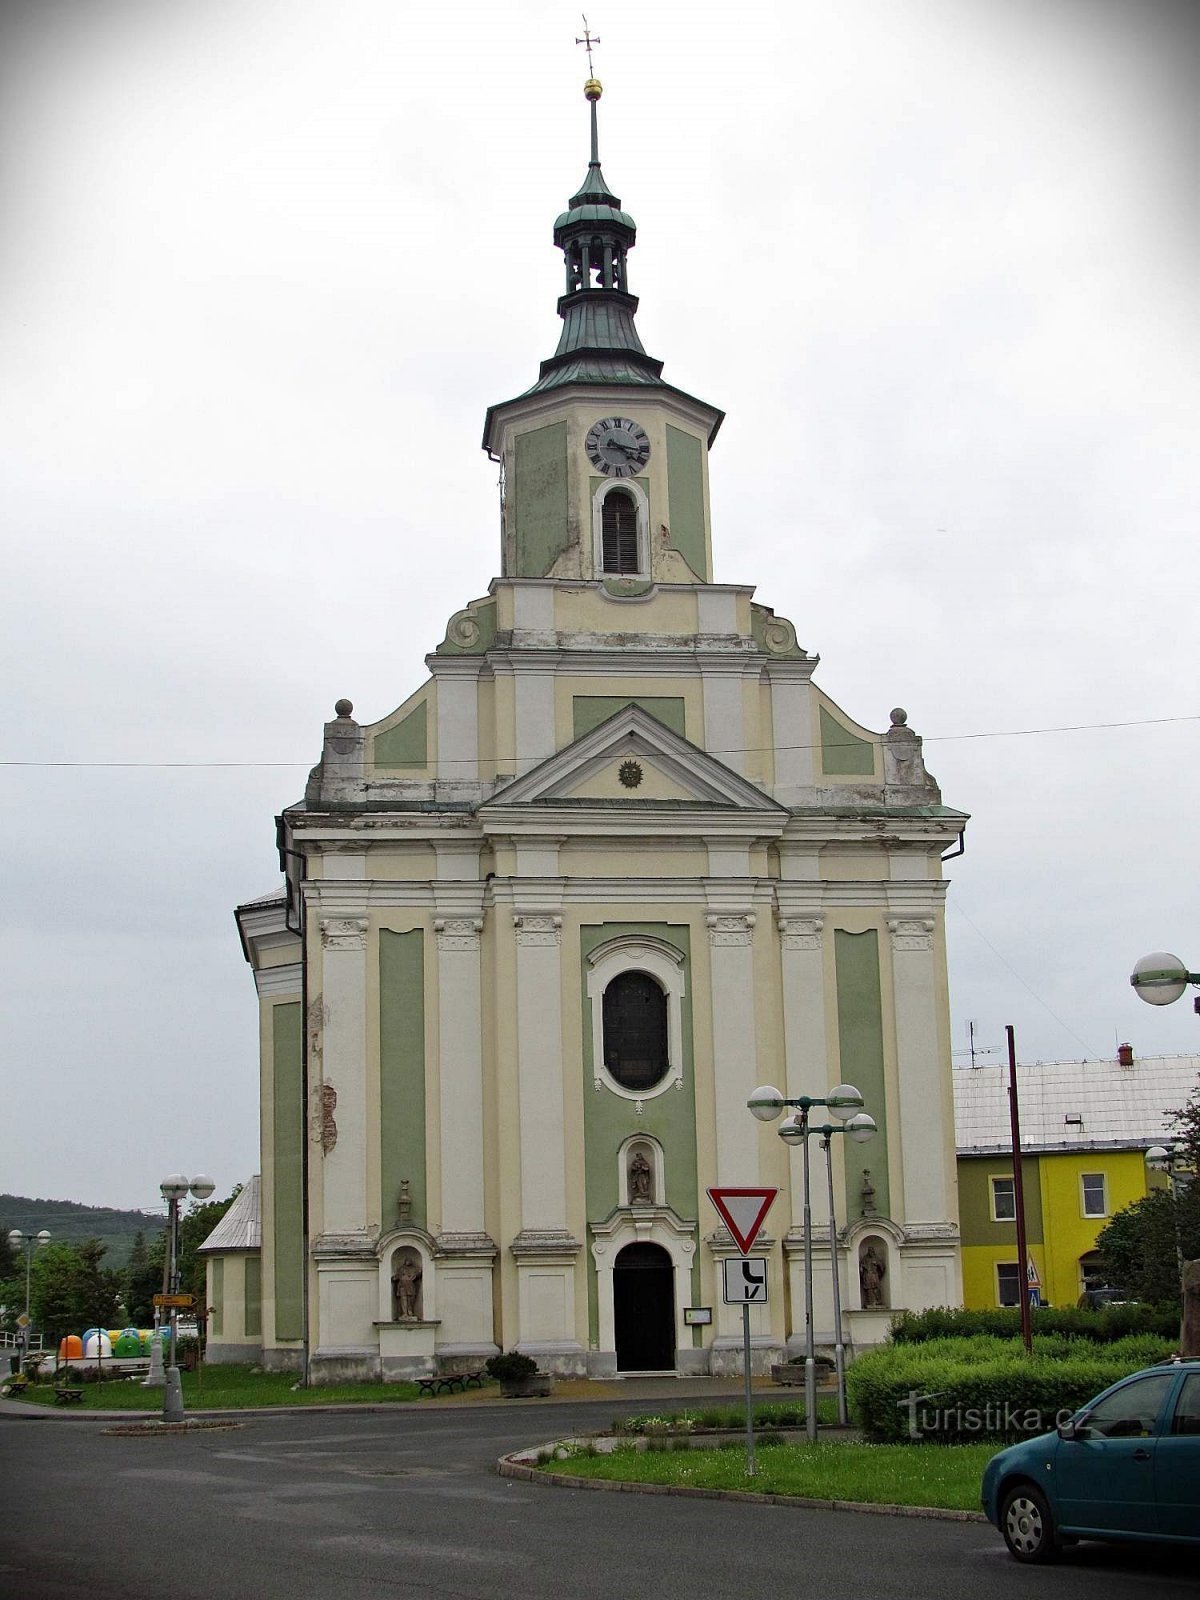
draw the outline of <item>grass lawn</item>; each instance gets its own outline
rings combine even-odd
[[[740,1444],[711,1449],[639,1449],[624,1445],[610,1455],[582,1455],[542,1463],[543,1470],[583,1477],[656,1484],[671,1484],[885,1504],[897,1504],[978,1511],[980,1482],[984,1465],[998,1447],[993,1443],[962,1445],[872,1445],[841,1441],[793,1443],[771,1440],[768,1444],[759,1439],[756,1450],[757,1475],[746,1477],[744,1447]]]
[[[296,1373],[263,1373],[247,1366],[223,1365],[205,1368],[201,1374],[186,1372],[181,1373],[184,1402],[186,1410],[252,1408],[279,1405],[320,1405],[334,1403],[414,1402],[419,1391],[414,1383],[355,1383],[296,1389]],[[162,1411],[162,1390],[142,1387],[139,1379],[84,1384],[84,1398],[70,1409]],[[21,1399],[53,1406],[55,1402],[53,1381],[28,1385]]]

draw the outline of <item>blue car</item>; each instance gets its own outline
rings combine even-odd
[[[1082,1538],[1200,1543],[1200,1360],[1166,1364],[1134,1374],[1106,1390],[1053,1431],[1003,1449],[987,1463],[981,1488],[984,1513],[1002,1534],[1012,1555],[1023,1563],[1055,1560],[1063,1545]]]

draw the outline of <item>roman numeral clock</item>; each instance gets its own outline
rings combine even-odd
[[[633,476],[645,468],[651,453],[650,440],[642,427],[630,419],[618,417],[606,417],[595,422],[589,430],[585,442],[586,453],[593,466],[607,476],[617,478]]]

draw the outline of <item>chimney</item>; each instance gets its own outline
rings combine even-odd
[[[1117,1057],[1119,1066],[1127,1068],[1134,1066],[1135,1062],[1133,1049],[1132,1045],[1126,1042],[1118,1045]]]

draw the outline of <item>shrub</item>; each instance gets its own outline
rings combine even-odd
[[[1179,1330],[1179,1312],[1177,1307],[1134,1304],[1111,1304],[1102,1308],[1056,1307],[1039,1308],[1032,1316],[1036,1334],[1060,1334],[1105,1345],[1134,1334],[1151,1334],[1163,1339],[1176,1340]],[[899,1312],[892,1319],[890,1336],[894,1344],[914,1344],[936,1339],[984,1334],[999,1338],[1020,1339],[1020,1311],[1016,1308],[959,1309],[939,1307],[919,1312]]]
[[[978,1334],[972,1338],[936,1339],[878,1347],[856,1360],[848,1374],[848,1394],[855,1420],[871,1442],[892,1442],[921,1437],[944,1443],[990,1438],[1014,1440],[1049,1430],[1110,1384],[1168,1354],[1167,1343],[1150,1335],[1132,1336],[1102,1347],[1088,1340],[1051,1335],[1037,1339],[1032,1358],[1010,1339]]]
[[[488,1359],[484,1366],[489,1375],[499,1381],[510,1382],[518,1381],[532,1376],[537,1370],[537,1362],[532,1358],[519,1352],[513,1351],[499,1354]]]

